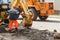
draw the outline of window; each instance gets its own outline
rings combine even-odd
[[[49,3],[49,9],[53,9],[53,3]]]

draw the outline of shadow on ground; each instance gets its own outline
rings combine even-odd
[[[56,23],[60,23],[60,21],[51,20],[47,20],[41,21],[42,20],[37,20],[35,21],[43,22],[47,22]]]
[[[49,22],[56,23],[60,23],[60,21],[54,20],[43,20],[43,21],[38,19],[38,20],[35,21],[44,22]],[[22,20],[24,18],[18,18],[18,20]]]

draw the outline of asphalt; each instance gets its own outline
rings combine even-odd
[[[25,29],[23,30],[18,30],[18,32],[16,33],[7,33],[9,32],[5,33],[0,33],[0,40],[60,40],[60,39],[54,39],[54,32],[51,32],[47,30],[43,30],[33,29]],[[60,17],[60,16],[55,16],[52,15],[48,16],[53,18],[54,17],[55,18]],[[60,32],[59,34],[57,33],[58,34],[58,38],[60,38]]]
[[[49,15],[50,18],[60,18],[60,15]]]

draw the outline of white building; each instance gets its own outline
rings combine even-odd
[[[54,0],[54,4],[55,6],[54,5],[55,10],[60,10],[60,0]]]

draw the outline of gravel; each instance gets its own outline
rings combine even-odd
[[[0,33],[0,40],[54,40],[53,33],[52,33],[47,30],[42,30],[30,29],[22,29],[24,30],[20,30],[16,33]]]
[[[6,32],[5,28],[4,30],[5,27],[0,26],[0,31],[1,31],[0,33],[0,40],[60,40],[60,33],[57,33],[55,29],[55,32],[51,32],[47,30],[43,30],[33,29],[25,29],[27,28],[22,29],[18,29],[18,32],[12,33],[10,33]],[[1,33],[1,32],[5,32],[4,33]],[[20,28],[21,28],[21,27],[20,26]],[[2,29],[3,30],[1,30],[1,29]]]

